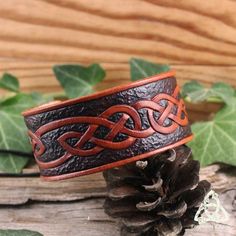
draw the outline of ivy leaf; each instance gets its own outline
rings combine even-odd
[[[165,72],[169,71],[170,69],[171,68],[167,65],[163,64],[157,64],[144,60],[136,58],[131,58],[130,62],[131,74],[131,80],[134,81],[142,79],[148,77]]]
[[[236,166],[236,97],[231,105],[227,105],[217,113],[212,121],[203,122],[199,122],[192,125],[192,130],[194,134],[194,139],[188,144],[192,149],[194,158],[200,161],[201,165],[205,166],[211,164],[215,162],[222,162]]]
[[[196,81],[191,81],[186,83],[185,83],[182,88],[182,92],[183,98],[184,96],[186,100],[191,102],[196,103],[204,101],[215,101],[222,102],[222,101],[227,104],[231,104],[233,102],[232,98],[233,99],[235,92],[234,88],[227,84],[221,82],[217,83],[214,83],[211,88],[206,88]]]
[[[216,96],[220,98],[227,104],[231,104],[235,101],[234,100],[235,91],[233,87],[229,85],[222,82],[218,82],[220,83],[214,83],[211,88],[211,90],[212,96]]]
[[[101,66],[97,64],[93,64],[87,67],[86,67],[79,65],[58,65],[53,67],[53,70],[57,78],[61,85],[65,90],[67,96],[70,98],[78,97],[86,95],[94,92],[94,86],[105,78],[105,72]]]
[[[42,234],[34,231],[24,230],[0,230],[0,236],[43,236]]]
[[[27,132],[21,112],[31,107],[38,105],[38,101],[32,96],[33,95],[20,93],[5,100],[0,102],[0,150],[11,150],[31,153],[31,146],[28,140]],[[13,173],[17,173],[21,172],[22,168],[26,165],[29,159],[28,158],[6,153],[0,153],[0,171],[5,172]]]
[[[191,81],[184,84],[182,88],[182,96],[185,97],[189,97],[191,101],[193,101],[197,102],[198,100],[202,101],[206,99],[207,95],[207,90],[204,90],[204,88],[199,82],[195,81]]]
[[[19,83],[18,79],[14,76],[10,74],[6,73],[4,73],[0,81],[0,88],[1,88],[14,92],[19,92]]]

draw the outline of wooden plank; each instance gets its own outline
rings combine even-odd
[[[0,185],[0,205],[17,205],[26,203],[31,200],[36,201],[71,201],[87,199],[94,197],[104,197],[106,194],[105,183],[101,174],[93,174],[95,175],[84,176],[84,177],[67,180],[52,182],[47,182],[43,181],[36,177],[30,178],[25,177],[23,178],[1,178]]]
[[[204,180],[205,179],[211,183],[212,189],[213,189],[219,193],[221,193],[231,188],[236,188],[236,171],[235,173],[236,168],[231,166],[214,164],[206,167],[200,168],[200,180]]]
[[[61,91],[58,83],[53,76],[51,69],[52,65],[60,63],[78,63],[89,64],[95,62],[101,63],[108,71],[106,80],[98,86],[98,90],[129,82],[129,75],[128,60],[132,57],[139,57],[162,63],[170,63],[177,71],[177,76],[181,84],[190,79],[195,79],[208,84],[217,81],[224,81],[236,86],[236,29],[236,18],[235,14],[236,2],[228,0],[209,0],[202,5],[196,0],[182,1],[178,3],[174,0],[162,0],[158,1],[152,0],[131,0],[127,1],[117,0],[112,1],[100,0],[93,0],[89,2],[81,0],[40,0],[36,1],[28,0],[9,0],[1,2],[0,13],[1,30],[0,35],[0,72],[9,71],[20,77],[22,90],[27,91],[37,90],[44,92],[54,92]]]
[[[119,236],[119,225],[114,221],[116,220],[109,217],[104,213],[103,207],[103,199],[90,199],[90,200],[68,203],[52,203],[48,204],[42,203],[32,203],[27,205],[6,207],[1,207],[0,212],[0,229],[25,229],[34,230],[40,232],[45,236],[56,236],[60,235],[77,236]],[[185,236],[200,236],[204,235],[215,236],[220,236],[224,235],[235,236],[236,232],[235,220],[235,216],[232,212],[230,218],[226,224],[208,223],[198,226],[193,229],[187,230]],[[230,212],[232,209],[232,203],[230,198],[225,198],[226,201],[222,202],[222,205],[231,204]]]
[[[31,200],[32,201],[56,201],[68,201],[83,200],[93,198],[102,197],[106,196],[106,189],[105,183],[103,177],[101,173],[60,181],[50,182],[43,181],[36,177],[28,178],[0,178],[0,205],[17,205],[26,203]],[[235,187],[236,189],[236,175],[231,175],[234,171],[228,169],[226,174],[223,170],[222,172],[222,167],[218,165],[212,165],[207,167],[201,168],[200,175],[201,179],[205,179],[212,183],[212,187],[219,192],[221,192],[227,189]]]
[[[193,123],[199,121],[203,121],[212,120],[212,119],[217,111],[218,112],[224,105],[223,103],[212,103],[204,102],[195,104],[186,102],[186,107],[188,114],[190,123]]]
[[[119,236],[119,226],[115,223],[115,219],[110,219],[104,212],[103,207],[104,195],[104,181],[100,173],[95,175],[86,176],[69,180],[56,182],[43,182],[36,178],[1,178],[0,185],[1,202],[0,203],[0,229],[26,229],[38,231],[44,234],[44,236],[53,236],[64,235],[73,236],[75,235],[82,236],[86,235],[91,236]],[[235,218],[235,212],[232,208],[233,206],[234,193],[229,195],[225,191],[236,187],[236,183],[235,168],[225,166],[214,165],[201,169],[200,178],[210,180],[213,188],[221,193],[221,200],[223,205],[231,215],[229,221],[225,224],[208,223],[187,231],[185,235],[199,236],[208,234],[210,236],[220,236],[224,233],[231,236],[236,235]],[[26,203],[30,199],[31,201]]]
[[[236,47],[236,33],[235,29],[236,21],[235,14],[236,2],[228,0],[209,0],[207,4],[200,4],[195,0],[189,0],[187,4],[183,1],[177,4],[175,0],[164,1],[147,0],[143,1],[135,0],[124,1],[120,0],[109,1],[103,0],[93,0],[89,2],[81,0],[47,0],[43,1],[19,0],[10,0],[1,2],[0,15],[1,30],[0,35],[0,54],[5,57],[18,58],[25,58],[34,60],[51,61],[57,58],[61,61],[80,60],[107,62],[125,62],[132,56],[144,57],[157,61],[172,63],[231,65],[235,65]]]
[[[0,20],[2,27],[0,34],[0,52],[1,58],[0,72],[9,71],[20,77],[22,90],[27,91],[36,90],[46,92],[61,91],[58,83],[53,76],[51,68],[54,64],[63,63],[81,63],[88,64],[96,61],[101,63],[108,71],[106,80],[98,86],[98,90],[129,82],[129,75],[128,60],[132,57],[142,57],[156,62],[169,63],[177,70],[177,74],[180,84],[193,78],[208,84],[217,81],[223,81],[236,85],[235,57],[236,53],[235,40],[235,15],[233,10],[236,6],[232,1],[224,0],[220,2],[213,0],[207,2],[205,7],[193,0],[176,5],[175,1],[147,1],[128,0],[125,4],[120,0],[108,2],[104,0],[96,0],[89,4],[83,1],[22,1],[10,0],[1,3],[0,14]],[[216,1],[221,7],[216,8]]]
[[[30,92],[35,91],[47,93],[62,92],[62,90],[58,82],[53,74],[52,69],[53,65],[61,63],[57,61],[51,62],[28,62],[21,60],[9,60],[11,61],[0,60],[0,74],[6,72],[11,73],[15,75],[20,79],[21,89],[26,92]],[[196,80],[208,86],[215,82],[221,82],[223,81],[232,85],[236,87],[236,66],[226,66],[192,65],[172,65],[172,67],[176,72],[176,76],[178,81],[181,86],[186,82],[192,80]],[[128,61],[125,63],[100,63],[106,69],[107,73],[105,80],[96,87],[97,90],[101,90],[109,88],[130,82],[130,71]],[[72,61],[66,61],[62,64],[71,63],[82,63],[80,62]],[[88,63],[81,62],[87,66]]]
[[[41,233],[45,236],[62,236],[66,235],[71,236],[111,236],[119,236],[119,230],[113,219],[110,219],[104,212],[102,207],[104,199],[96,199],[94,200],[90,200],[79,202],[68,203],[42,204],[43,203],[19,206],[15,208],[9,207],[1,208],[0,213],[0,229],[27,229],[37,231]]]

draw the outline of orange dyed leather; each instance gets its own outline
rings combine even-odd
[[[109,108],[102,113],[97,117],[91,117],[85,116],[65,118],[51,122],[42,126],[34,133],[29,130],[29,136],[31,137],[33,150],[38,164],[41,168],[50,168],[55,167],[63,163],[73,155],[86,156],[98,154],[100,152],[105,148],[118,150],[127,148],[133,144],[138,138],[146,138],[156,132],[167,134],[174,132],[179,126],[185,126],[188,124],[188,120],[183,100],[178,98],[179,94],[179,87],[176,87],[172,95],[172,96],[162,93],[157,95],[150,100],[142,100],[137,102],[131,106],[127,105],[116,105]],[[58,141],[62,147],[66,150],[65,154],[56,160],[45,163],[39,160],[38,157],[44,153],[45,147],[40,140],[41,136],[47,132],[54,130],[63,126],[74,124],[78,124],[79,123],[84,123],[89,124],[89,128],[83,133],[72,131],[65,133],[58,138]],[[147,109],[150,126],[148,129],[142,129],[141,119],[138,110],[143,108]],[[93,136],[99,126],[104,126],[110,129],[110,132],[106,135],[104,139],[99,139]],[[107,119],[115,113],[121,113],[123,114],[117,124]],[[127,134],[128,138],[119,142],[113,142],[114,137],[119,133]],[[124,126],[128,119],[132,119],[134,123],[134,129],[130,129]],[[92,148],[87,150],[83,150],[83,146],[86,142],[90,142],[96,145]],[[65,141],[70,138],[77,138],[78,140],[73,147]],[[161,100],[167,100],[167,105],[165,108],[159,104]],[[172,123],[168,126],[164,126],[165,119],[170,119]],[[160,113],[158,121],[154,117],[154,112],[158,112]],[[178,108],[176,114],[171,113],[174,107]]]

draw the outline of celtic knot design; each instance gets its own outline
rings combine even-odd
[[[183,100],[179,98],[179,87],[176,87],[172,95],[161,93],[155,96],[150,100],[141,100],[132,105],[115,105],[109,108],[96,117],[84,116],[65,118],[51,122],[42,126],[34,133],[29,130],[29,136],[31,137],[31,141],[36,159],[40,167],[47,168],[58,166],[69,158],[74,155],[82,156],[89,156],[97,154],[105,149],[112,149],[116,150],[128,148],[139,138],[146,138],[157,132],[164,134],[169,134],[175,131],[180,126],[185,126],[188,124],[188,120]],[[72,125],[75,124],[87,124],[88,128],[84,133],[75,131],[69,131],[61,135],[57,140],[66,152],[63,156],[56,160],[45,163],[38,159],[45,151],[45,147],[40,138],[46,133],[64,126]],[[140,109],[145,109],[147,112],[148,119],[150,126],[144,130],[142,127],[142,121],[139,112]],[[109,130],[108,134],[103,138],[97,138],[94,134],[100,126],[108,128]],[[117,122],[113,122],[109,118],[117,113],[122,114],[120,118]],[[126,135],[127,138],[118,142],[113,140],[121,133]],[[130,118],[133,122],[133,128],[128,128],[125,124]],[[66,141],[73,138],[77,140],[75,144],[71,145]],[[90,148],[85,150],[84,146],[88,142],[94,145]],[[153,113],[158,112],[158,117],[157,119]],[[167,119],[172,122],[166,122]]]

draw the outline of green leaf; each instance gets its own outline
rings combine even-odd
[[[200,94],[200,100],[204,100],[206,97],[206,92],[204,92],[204,88],[199,82],[195,81],[190,81],[185,83],[182,88],[182,96],[185,97],[190,97],[191,101],[196,101]]]
[[[53,96],[49,94],[43,94],[36,92],[32,92],[30,95],[35,102],[36,104],[41,105],[39,104],[44,104],[46,103],[54,100],[54,96]]]
[[[93,64],[87,67],[86,67],[79,65],[58,65],[53,67],[54,72],[58,80],[63,88],[64,88],[67,95],[70,98],[78,97],[86,95],[94,92],[94,86],[105,78],[105,72],[100,65],[96,64]]]
[[[31,146],[28,140],[27,130],[22,117],[21,112],[31,107],[38,105],[38,101],[36,101],[34,97],[30,95],[20,93],[5,100],[0,103],[0,150],[13,150],[23,152],[31,152]],[[12,154],[5,154],[0,152],[0,171],[4,172],[15,173],[19,173],[22,169],[27,163],[29,159],[25,157],[16,156]]]
[[[229,104],[231,104],[233,100],[235,91],[234,88],[227,84],[221,82],[217,83],[214,83],[211,88],[204,88],[201,84],[196,81],[192,81],[185,83],[182,88],[182,95],[186,100],[191,102],[196,103],[204,101],[223,102]]]
[[[1,88],[14,92],[19,92],[19,83],[18,79],[14,76],[10,74],[6,73],[4,73],[0,81],[0,88]]]
[[[131,74],[131,80],[134,81],[142,79],[148,77],[165,72],[169,71],[170,69],[168,65],[162,64],[157,64],[144,60],[136,58],[131,58],[130,62]]]
[[[222,162],[236,166],[236,97],[231,105],[227,105],[217,113],[212,121],[203,122],[199,122],[192,125],[192,130],[194,134],[194,139],[188,144],[192,149],[194,158],[200,161],[203,166],[216,162]]]
[[[0,230],[0,236],[43,236],[42,234],[34,231],[24,230]]]
[[[216,96],[222,99],[226,104],[230,104],[233,103],[234,99],[233,99],[235,91],[233,87],[227,84],[220,82],[218,83],[214,83],[211,88],[212,96]]]

